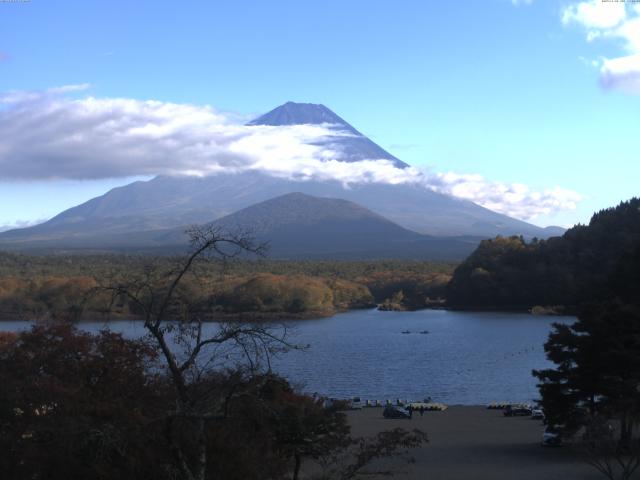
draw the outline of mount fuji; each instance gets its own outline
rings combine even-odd
[[[276,177],[261,171],[246,171],[239,173],[222,173],[205,177],[161,176],[112,189],[105,194],[62,212],[48,221],[32,227],[8,231],[0,234],[0,248],[18,250],[45,249],[49,250],[86,249],[126,250],[165,247],[177,237],[166,233],[191,225],[209,223],[258,203],[295,192],[319,198],[341,199],[366,209],[405,230],[417,234],[435,237],[473,237],[477,239],[505,235],[546,238],[563,232],[557,227],[543,228],[497,213],[467,200],[436,192],[417,184],[362,183],[346,186],[338,180],[294,180]],[[320,125],[344,133],[322,142],[341,154],[340,161],[355,162],[367,159],[387,160],[400,169],[408,168],[406,164],[373,142],[324,105],[289,102],[249,122],[248,126]],[[421,248],[416,257],[443,258],[441,242],[432,242],[432,248]],[[379,256],[394,257],[394,244],[389,237],[388,249],[378,249]],[[287,256],[285,249],[278,249],[282,256]],[[311,207],[306,214],[315,215]]]

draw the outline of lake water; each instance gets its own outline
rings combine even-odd
[[[536,380],[531,376],[531,370],[551,366],[545,357],[543,346],[553,322],[569,323],[575,320],[570,317],[536,316],[516,313],[458,312],[439,310],[425,310],[414,312],[383,312],[375,310],[359,310],[324,319],[286,322],[292,343],[311,346],[303,351],[291,351],[272,361],[274,369],[308,392],[343,398],[359,397],[363,400],[409,399],[420,400],[430,396],[433,400],[449,404],[484,404],[494,401],[525,402],[537,398]],[[108,327],[132,337],[145,334],[141,322],[113,321]],[[26,322],[0,322],[1,330],[19,330],[29,327]],[[101,322],[80,324],[83,329],[97,331],[106,325]]]

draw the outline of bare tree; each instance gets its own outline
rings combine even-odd
[[[100,288],[111,293],[112,300],[125,299],[143,318],[145,328],[159,351],[174,393],[175,407],[167,414],[165,432],[183,478],[190,480],[203,480],[207,478],[207,423],[225,418],[228,403],[234,395],[241,393],[231,385],[221,389],[219,382],[207,382],[207,376],[212,370],[234,366],[254,373],[264,365],[269,368],[269,359],[272,354],[293,346],[286,342],[286,328],[275,329],[262,324],[250,324],[237,322],[205,323],[211,309],[206,299],[198,298],[185,286],[187,278],[198,280],[198,265],[212,261],[227,261],[245,253],[262,254],[265,246],[255,244],[247,234],[226,235],[217,228],[190,228],[191,250],[174,268],[163,272],[155,268],[147,268],[140,277],[132,278]]]
[[[354,438],[344,447],[327,450],[323,455],[317,457],[317,461],[321,469],[321,473],[314,478],[318,480],[349,480],[365,475],[392,476],[399,473],[396,465],[388,465],[388,460],[395,459],[408,464],[415,463],[410,451],[421,446],[428,441],[427,436],[423,431],[416,429],[409,431],[399,428],[391,430],[381,432],[372,437],[364,437]],[[364,471],[375,467],[375,461],[386,460],[388,468],[369,471]]]
[[[629,480],[640,466],[640,439],[631,437],[621,441],[620,434],[610,421],[601,416],[595,415],[586,426],[581,445],[584,456],[586,462],[597,470],[605,477],[610,480]]]
[[[143,318],[144,326],[166,370],[172,405],[161,419],[163,432],[177,468],[176,477],[188,480],[206,480],[215,477],[215,455],[210,449],[213,423],[235,418],[234,413],[248,401],[277,422],[269,436],[284,434],[287,438],[278,438],[283,458],[294,455],[293,477],[298,479],[302,457],[313,458],[326,468],[323,478],[344,479],[354,478],[378,459],[395,457],[410,461],[409,451],[427,440],[421,431],[408,432],[400,429],[381,433],[373,438],[351,438],[341,417],[326,411],[313,415],[298,407],[303,418],[291,417],[296,408],[283,410],[284,405],[271,404],[256,394],[262,385],[268,385],[271,375],[259,375],[270,370],[270,358],[275,354],[298,347],[288,342],[286,328],[282,325],[275,328],[266,324],[242,322],[207,322],[214,307],[210,296],[194,290],[193,285],[203,285],[211,271],[210,262],[218,262],[222,270],[228,261],[246,253],[263,255],[264,245],[255,245],[247,233],[228,235],[217,229],[209,227],[190,229],[191,251],[172,268],[160,266],[147,268],[138,275],[117,279],[97,290],[110,293],[111,304],[126,303]],[[313,401],[309,397],[300,405]]]

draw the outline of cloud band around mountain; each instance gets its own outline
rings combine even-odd
[[[60,87],[41,92],[14,91],[0,95],[0,180],[35,179],[94,179],[144,175],[209,175],[256,170],[275,176],[297,180],[336,180],[346,184],[373,182],[398,184],[411,183],[473,201],[493,210],[526,220],[539,215],[574,209],[582,197],[575,192],[557,187],[542,191],[533,191],[524,185],[491,182],[478,175],[440,173],[412,168],[398,168],[389,160],[372,159],[355,162],[341,162],[341,152],[331,138],[352,134],[339,131],[329,125],[247,126],[233,122],[233,117],[206,106],[117,98],[73,97],[69,95],[86,89],[87,85]]]

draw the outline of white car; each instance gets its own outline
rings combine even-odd
[[[533,419],[537,419],[544,420],[545,417],[542,409],[533,409],[531,412],[531,418]]]

